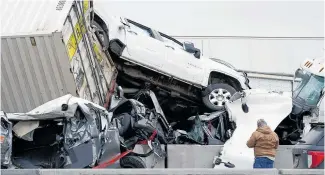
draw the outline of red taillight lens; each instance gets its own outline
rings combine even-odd
[[[317,167],[323,162],[324,158],[324,152],[322,151],[308,151],[308,156],[309,168],[315,168]]]
[[[0,136],[0,143],[3,143],[4,142],[5,136],[1,135]]]

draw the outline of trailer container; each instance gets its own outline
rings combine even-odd
[[[116,76],[116,71],[113,63],[108,53],[103,51],[94,31],[91,27],[91,23],[93,16],[93,2],[88,0],[80,1],[72,1],[60,0],[42,1],[13,0],[2,2],[1,21],[1,110],[8,112],[26,112],[48,101],[69,93],[102,105],[107,102],[106,97],[113,80]]]

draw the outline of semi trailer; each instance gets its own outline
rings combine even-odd
[[[1,19],[2,23],[1,28],[1,110],[8,112],[27,112],[46,102],[67,94],[71,94],[103,106],[108,102],[109,89],[114,85],[114,80],[117,74],[113,63],[108,53],[103,50],[98,37],[98,32],[92,27],[91,22],[94,15],[93,8],[93,2],[88,0],[80,1],[68,1],[64,0],[46,1],[22,1],[15,0],[11,1],[6,1],[2,3]]]

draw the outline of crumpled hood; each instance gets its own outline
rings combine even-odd
[[[52,100],[41,105],[29,112],[25,113],[7,113],[7,116],[9,120],[17,120],[21,121],[26,120],[43,120],[61,118],[66,117],[64,118],[69,118],[73,117],[78,106],[83,109],[85,113],[90,113],[90,109],[85,105],[90,104],[99,109],[106,111],[106,109],[96,104],[81,98],[75,97],[70,94],[68,94],[61,97]],[[62,111],[62,105],[64,104],[68,105],[68,109],[64,111]]]
[[[1,166],[7,166],[7,167],[11,165],[12,144],[12,123],[8,120],[6,115],[5,112],[1,111],[0,112],[0,116],[2,121],[1,128],[1,135],[3,138],[2,142],[1,143]]]
[[[270,134],[272,131],[270,127],[268,126],[262,126],[264,127],[260,127],[255,130],[257,131],[264,134]]]
[[[232,120],[236,122],[236,128],[232,136],[224,145],[223,150],[220,157],[224,162],[229,162],[234,164],[235,168],[242,169],[253,169],[254,157],[254,153],[253,149],[247,147],[246,143],[250,137],[253,132],[256,131],[256,124],[259,119],[263,118],[267,123],[271,130],[275,130],[282,120],[286,118],[290,114],[292,107],[291,93],[282,93],[270,92],[265,90],[255,89],[251,89],[245,91],[247,95],[246,99],[249,110],[248,114],[243,112],[241,106],[241,99],[227,105],[232,115]],[[222,164],[214,166],[215,169],[228,169]]]

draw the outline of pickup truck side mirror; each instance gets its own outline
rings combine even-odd
[[[194,44],[191,42],[184,42],[183,44],[184,50],[190,53],[193,53],[195,57],[199,59],[201,54],[200,49],[194,47]]]
[[[296,78],[300,78],[303,77],[304,74],[302,68],[301,70],[300,68],[295,71],[295,76]]]

